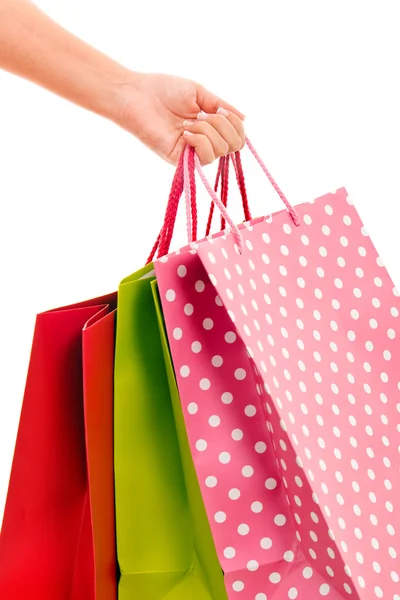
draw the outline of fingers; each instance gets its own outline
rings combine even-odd
[[[217,110],[218,115],[224,116],[230,123],[234,129],[239,139],[238,141],[236,137],[236,143],[230,152],[234,152],[243,148],[245,144],[245,131],[243,119],[233,113],[222,107]],[[218,122],[214,125],[218,130]],[[210,115],[213,120],[216,115]],[[236,146],[239,140],[239,148]],[[225,124],[225,121],[220,122]]]
[[[221,107],[220,107],[215,114],[199,113],[196,121],[184,121],[185,132],[184,133],[187,143],[195,148],[200,160],[201,164],[205,165],[224,155],[235,152],[243,148],[245,141],[245,135],[243,121],[235,114]]]
[[[239,117],[243,121],[245,118],[244,114],[237,109],[235,107],[219,98],[215,95],[210,92],[200,84],[196,84],[197,96],[197,102],[201,109],[207,113],[216,113],[219,108],[223,108]]]
[[[189,131],[185,131],[184,133],[187,144],[188,144],[194,148],[200,160],[202,166],[212,163],[217,157],[215,154],[214,149],[209,138],[206,135],[193,133]]]

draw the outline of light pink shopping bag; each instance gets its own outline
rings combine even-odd
[[[248,223],[237,232],[205,240],[189,251],[156,261],[156,271],[189,438],[229,597],[244,600],[331,598],[399,599],[400,509],[395,497],[399,495],[400,394],[397,364],[400,331],[397,325],[400,308],[398,295],[344,188],[311,203]]]

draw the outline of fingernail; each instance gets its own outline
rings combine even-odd
[[[186,120],[183,122],[183,126],[186,127],[191,125],[196,121],[190,120]]]
[[[186,130],[184,131],[184,135],[189,136],[195,135],[191,132]]]
[[[229,116],[230,112],[225,109],[221,107],[219,109],[218,107],[217,113],[221,115],[226,117]]]
[[[199,114],[198,112],[197,119],[200,120],[206,120],[208,118],[208,114],[204,112],[200,112]]]

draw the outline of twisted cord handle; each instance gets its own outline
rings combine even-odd
[[[169,197],[163,225],[155,243],[147,260],[147,264],[153,261],[158,249],[158,257],[168,253],[172,237],[177,210],[179,202],[183,189],[183,167],[184,155],[182,153],[175,172]]]
[[[300,225],[299,217],[298,217],[297,213],[293,207],[289,202],[284,194],[272,176],[264,163],[252,144],[246,136],[246,143],[248,147],[266,175],[269,180],[271,184],[274,188],[283,202],[293,221],[296,226]]]
[[[240,252],[243,248],[243,239],[239,229],[233,221],[227,211],[225,207],[208,181],[202,169],[199,158],[197,154],[195,154],[194,159],[196,169],[205,187],[212,199],[214,203],[219,210],[222,216],[228,224],[233,234],[235,240],[238,245]],[[187,147],[185,152],[194,152],[194,148]]]
[[[243,247],[243,239],[239,229],[234,223],[226,210],[228,183],[229,157],[224,157],[220,160],[215,184],[213,189],[207,179],[201,167],[199,159],[193,148],[186,147],[179,160],[172,185],[163,226],[154,245],[147,262],[152,262],[158,249],[158,258],[168,253],[173,234],[179,202],[184,189],[185,191],[188,240],[194,241],[197,237],[197,213],[195,175],[195,170],[199,173],[201,180],[212,199],[212,203],[207,224],[206,237],[210,232],[215,205],[221,213],[221,221],[222,229],[227,222],[241,251]],[[280,197],[296,226],[300,226],[300,221],[296,211],[287,199],[248,138],[246,136],[246,143],[273,187]],[[241,160],[240,153],[236,152],[231,158],[241,193],[246,222],[252,219],[249,207],[247,193]],[[216,193],[222,179],[222,199],[219,199]]]
[[[224,206],[227,207],[228,200],[229,180],[229,156],[222,157],[223,163],[221,182],[221,201]],[[221,232],[225,227],[225,220],[223,216],[221,216]]]
[[[237,180],[240,190],[241,194],[244,213],[245,221],[250,221],[252,218],[250,211],[248,200],[247,192],[241,159],[240,151],[231,156],[232,161],[235,167],[235,171]]]
[[[219,185],[222,173],[223,157],[221,157],[218,164],[218,169],[214,186],[214,191],[217,192],[218,190]],[[214,204],[212,201],[211,204],[207,223],[206,232],[206,237],[210,234],[212,222],[214,211]]]

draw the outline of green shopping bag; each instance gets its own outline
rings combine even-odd
[[[119,289],[115,371],[115,469],[117,552],[121,574],[119,589],[119,600],[226,600],[227,596],[190,452],[158,297],[157,286],[151,264],[122,281]]]

